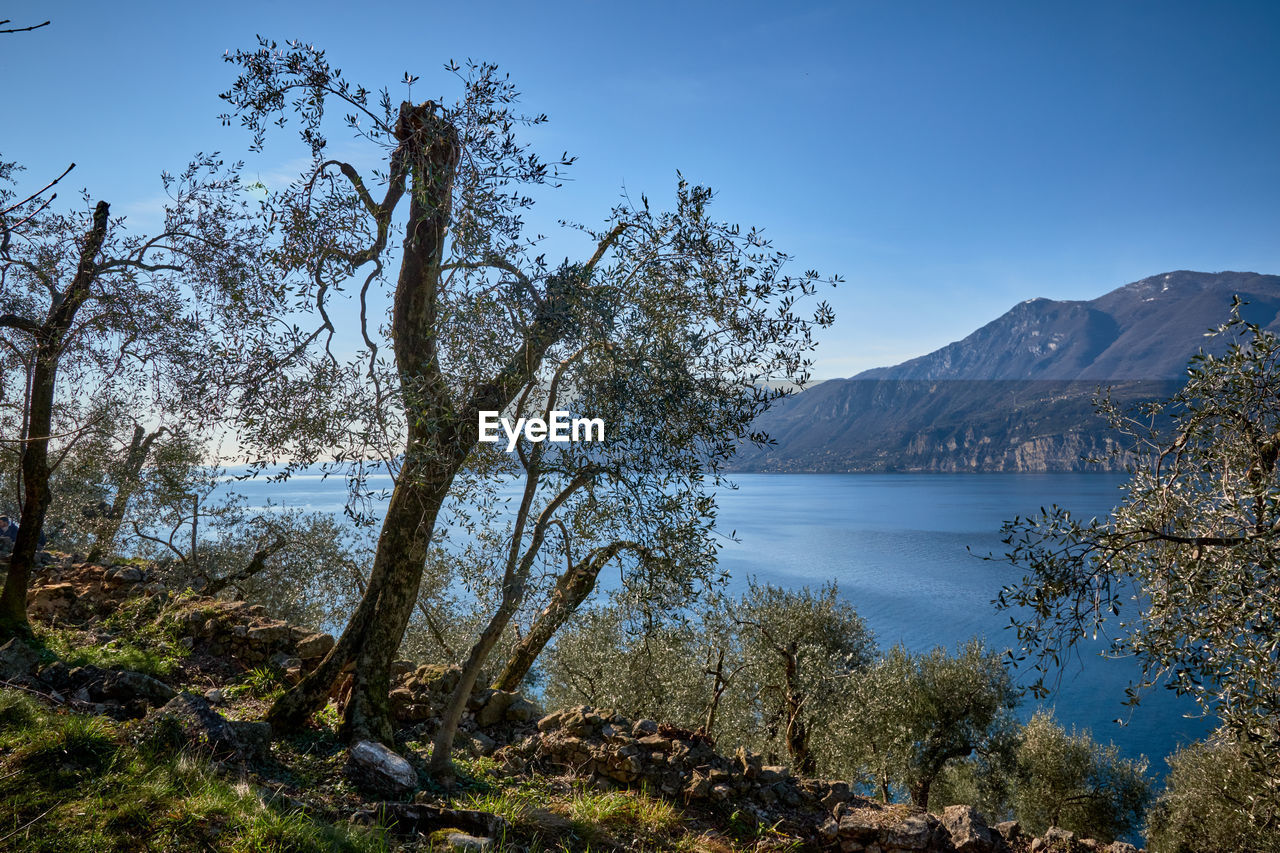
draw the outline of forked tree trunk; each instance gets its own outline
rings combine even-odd
[[[504,595],[504,600],[498,611],[493,615],[478,639],[473,645],[463,666],[459,681],[451,695],[439,729],[433,741],[433,749],[428,769],[433,779],[439,783],[447,786],[453,783],[452,747],[467,700],[475,686],[485,662],[518,608],[520,595]]]
[[[17,535],[3,592],[0,596],[0,640],[30,633],[26,612],[27,592],[40,537],[50,501],[48,449],[51,434],[58,365],[66,335],[97,274],[95,259],[105,239],[109,216],[109,205],[99,201],[94,212],[92,226],[82,242],[76,274],[68,288],[55,303],[44,323],[33,332],[35,356],[32,369],[28,424],[21,456],[24,497]]]
[[[389,742],[391,734],[388,706],[391,666],[416,600],[437,516],[456,475],[478,440],[477,411],[505,409],[533,375],[549,347],[564,333],[565,301],[582,276],[589,276],[592,263],[547,284],[548,293],[509,360],[489,382],[477,383],[473,398],[457,409],[442,372],[437,351],[439,287],[455,176],[460,151],[457,130],[429,102],[416,106],[403,104],[395,132],[401,143],[392,156],[393,181],[408,178],[410,201],[403,255],[393,304],[391,330],[408,430],[403,465],[383,523],[370,580],[356,609],[334,648],[314,672],[277,700],[267,716],[274,730],[292,730],[323,705],[331,686],[348,663],[354,665],[353,684],[342,727],[348,741],[371,738]],[[598,250],[600,254],[621,230],[616,228]],[[380,216],[390,217],[390,208],[374,206]]]
[[[500,604],[473,646],[463,664],[458,682],[449,698],[433,743],[433,749],[428,770],[438,782],[447,785],[453,782],[452,748],[461,718],[484,665],[489,655],[523,601],[530,570],[544,540],[547,526],[560,505],[590,480],[592,475],[581,472],[543,509],[532,531],[530,544],[521,556],[520,547],[523,533],[539,483],[539,469],[543,450],[540,446],[533,454],[523,499],[514,524],[507,563],[504,570]]]

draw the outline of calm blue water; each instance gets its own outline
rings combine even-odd
[[[1105,515],[1118,500],[1123,476],[1102,474],[822,475],[738,475],[739,490],[721,495],[719,517],[725,529],[737,529],[739,541],[726,545],[721,560],[738,585],[749,575],[780,585],[816,585],[831,578],[871,627],[883,649],[899,642],[918,652],[940,645],[951,648],[972,636],[983,636],[993,647],[1004,648],[1016,642],[1006,614],[997,613],[991,602],[1002,586],[1018,580],[1022,573],[1005,563],[982,561],[975,554],[1004,553],[999,533],[1002,521],[1058,503],[1082,518]],[[1114,741],[1126,756],[1148,755],[1156,774],[1167,770],[1162,759],[1180,744],[1201,737],[1213,726],[1197,714],[1195,703],[1162,690],[1149,694],[1135,710],[1123,706],[1124,689],[1139,671],[1134,661],[1106,659],[1087,651],[1067,666],[1054,694],[1042,704],[1053,707],[1061,724],[1091,729],[1096,739]],[[1022,713],[1029,717],[1036,705],[1028,702]]]
[[[833,475],[742,474],[734,477],[740,488],[720,495],[719,525],[724,532],[736,531],[738,541],[728,542],[721,555],[736,587],[744,587],[748,576],[783,586],[818,585],[832,578],[873,630],[883,649],[900,642],[919,652],[941,645],[951,648],[975,635],[1002,649],[1014,642],[1007,615],[997,613],[991,603],[1001,586],[1019,579],[1019,572],[1006,564],[983,561],[971,554],[1004,553],[998,534],[1002,521],[1058,502],[1081,518],[1105,514],[1119,498],[1122,477],[1102,474]],[[1090,729],[1098,740],[1114,740],[1126,756],[1149,755],[1154,772],[1164,774],[1163,758],[1181,743],[1203,736],[1211,727],[1207,720],[1185,716],[1197,713],[1194,704],[1163,691],[1150,694],[1136,710],[1123,707],[1124,689],[1138,670],[1132,661],[1108,660],[1088,652],[1068,665],[1055,695],[1044,703],[1055,708],[1060,723]],[[343,480],[304,475],[282,484],[242,483],[236,487],[255,503],[270,500],[314,511],[341,512],[345,497]]]

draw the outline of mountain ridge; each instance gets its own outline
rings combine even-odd
[[[1269,330],[1280,331],[1280,276],[1230,271],[1212,273],[1178,270],[1131,282],[1091,300],[1027,299],[962,339],[898,365],[871,369],[846,379],[833,379],[779,402],[754,424],[777,441],[770,449],[743,447],[734,470],[812,472],[925,471],[947,472],[1120,470],[1125,463],[1105,422],[1094,411],[1093,398],[1105,387],[1124,405],[1169,396],[1185,381],[1187,360],[1202,347],[1213,352],[1224,344],[1206,339],[1205,334],[1228,318],[1233,294],[1242,297],[1242,317]]]
[[[1052,300],[1041,297],[1024,301],[962,339],[927,354],[890,367],[873,368],[855,375],[852,379],[1041,379],[1074,380],[1167,379],[1180,377],[1207,330],[1227,318],[1232,295],[1238,294],[1249,303],[1243,310],[1247,319],[1269,329],[1280,329],[1280,276],[1230,271],[1211,273],[1178,270],[1141,279],[1114,289],[1092,300]],[[973,362],[979,357],[993,362],[980,367]],[[1019,364],[1008,357],[1016,354],[1027,360]]]

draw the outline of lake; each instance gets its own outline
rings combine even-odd
[[[1082,518],[1105,514],[1121,496],[1122,476],[1105,474],[735,474],[737,489],[720,494],[719,526],[726,534],[736,530],[737,540],[726,543],[721,558],[736,588],[745,587],[748,576],[783,586],[817,586],[831,578],[871,627],[883,649],[899,642],[918,652],[940,645],[950,648],[974,636],[982,636],[994,647],[1005,648],[1015,641],[1006,615],[996,612],[991,602],[1003,585],[1018,580],[1020,572],[1007,564],[980,560],[975,554],[1004,553],[999,533],[1002,521],[1058,503]],[[1124,688],[1138,671],[1135,663],[1086,653],[1068,665],[1053,696],[1043,704],[1053,707],[1061,724],[1091,729],[1096,739],[1114,741],[1126,756],[1149,755],[1154,773],[1165,772],[1163,758],[1181,744],[1203,736],[1212,726],[1197,714],[1194,703],[1163,690],[1151,692],[1135,710],[1123,706]],[[255,503],[270,500],[314,511],[341,512],[345,496],[343,479],[304,475],[280,484],[245,482],[236,487]],[[1036,706],[1029,701],[1021,712],[1028,717]]]
[[[997,612],[991,602],[1003,585],[1019,580],[1021,572],[1006,563],[981,560],[977,555],[1004,553],[999,532],[1002,521],[1057,503],[1082,518],[1105,515],[1120,498],[1121,474],[743,474],[735,477],[740,489],[721,495],[720,519],[726,531],[736,528],[739,541],[726,545],[721,560],[739,585],[750,575],[783,586],[817,585],[831,578],[876,634],[882,649],[898,643],[921,652],[940,645],[950,648],[976,635],[995,647],[1004,648],[1016,642],[1006,614]],[[1151,692],[1136,709],[1123,706],[1124,689],[1139,671],[1135,661],[1102,659],[1094,650],[1070,662],[1048,701],[1062,725],[1091,729],[1097,739],[1114,741],[1126,756],[1148,755],[1157,774],[1166,771],[1162,758],[1182,743],[1201,737],[1213,727],[1198,714],[1195,702],[1162,689]],[[1028,718],[1037,705],[1029,701],[1021,713]]]

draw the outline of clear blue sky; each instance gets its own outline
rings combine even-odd
[[[566,149],[580,157],[571,182],[548,202],[542,215],[598,223],[623,187],[660,203],[671,196],[675,170],[718,189],[721,217],[762,226],[801,266],[845,274],[848,284],[833,296],[839,320],[823,339],[816,376],[839,376],[924,353],[961,336],[1029,297],[1091,298],[1130,280],[1173,269],[1280,271],[1280,2],[1014,2],[640,3],[280,2],[0,2],[0,18],[54,24],[34,33],[0,37],[0,156],[25,163],[31,188],[75,160],[74,184],[145,221],[159,191],[158,171],[179,168],[195,150],[244,151],[244,133],[219,127],[217,95],[234,76],[222,52],[253,46],[255,33],[318,43],[351,79],[372,87],[394,84],[407,69],[422,76],[414,98],[457,93],[441,66],[449,57],[495,60],[520,83],[528,108],[552,118],[535,139],[549,155]],[[267,175],[297,166],[302,150],[281,135],[252,167]]]

